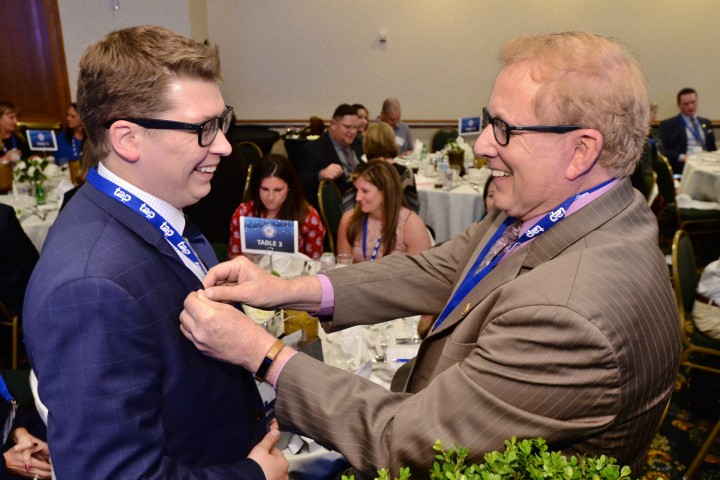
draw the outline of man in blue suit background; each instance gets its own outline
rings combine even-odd
[[[275,424],[268,419],[253,376],[242,369],[205,358],[179,332],[178,317],[187,293],[201,288],[206,269],[218,262],[204,237],[186,221],[181,209],[206,195],[220,157],[230,155],[231,147],[225,137],[233,109],[225,105],[218,86],[221,76],[217,48],[205,46],[160,27],[136,27],[111,33],[89,48],[81,60],[77,99],[92,145],[100,163],[57,220],[48,237],[28,289],[25,304],[25,332],[31,363],[39,382],[39,396],[48,408],[48,441],[54,469],[58,479],[172,478],[177,479],[287,479],[287,462],[275,446],[279,435]]]

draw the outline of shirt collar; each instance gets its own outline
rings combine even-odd
[[[182,212],[167,202],[159,198],[152,195],[122,179],[111,171],[101,162],[98,166],[98,171],[99,175],[111,181],[139,198],[146,203],[161,215],[177,232],[184,232],[185,224],[185,218]]]

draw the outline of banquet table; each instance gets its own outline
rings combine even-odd
[[[683,194],[687,194],[694,200],[720,203],[720,152],[705,152],[693,155],[688,158],[684,167],[680,187],[679,193]]]
[[[461,179],[455,187],[447,191],[440,188],[435,188],[435,178],[416,173],[415,178],[420,204],[420,210],[419,214],[423,221],[435,231],[435,241],[439,243],[448,240],[461,233],[472,223],[481,219],[485,213],[485,207],[482,194],[485,182],[490,174],[488,169],[481,169],[481,176],[471,182],[466,179]]]
[[[62,175],[52,179],[48,183],[48,189],[46,193],[47,203],[44,205],[36,205],[35,198],[24,192],[15,195],[11,193],[0,195],[0,203],[12,206],[15,210],[21,225],[25,232],[39,252],[41,250],[50,228],[57,217],[59,210],[58,186],[62,181],[64,186],[69,184],[69,174],[63,173]]]

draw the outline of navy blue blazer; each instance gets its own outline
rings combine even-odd
[[[310,141],[302,147],[298,167],[298,172],[307,198],[315,208],[318,208],[318,203],[317,196],[319,185],[318,175],[320,171],[333,163],[343,166],[328,132],[324,132],[316,141]],[[362,140],[358,134],[350,147],[355,153],[359,161],[363,155]],[[348,178],[343,176],[334,181],[342,194],[348,187]]]
[[[659,128],[659,132],[665,154],[668,158],[672,166],[675,173],[681,173],[685,164],[679,161],[679,156],[686,153],[687,149],[687,135],[685,129],[685,124],[682,119],[681,114],[661,122]],[[706,142],[706,151],[717,151],[714,133],[711,121],[709,119],[698,117],[699,124],[704,133]]]
[[[39,380],[39,396],[49,409],[48,441],[55,473],[59,479],[221,479],[264,479],[260,466],[245,456],[264,436],[266,428],[262,402],[252,375],[243,369],[205,357],[180,333],[178,320],[186,294],[201,287],[200,281],[183,263],[165,239],[147,220],[86,183],[62,212],[51,229],[29,285],[24,308],[25,335],[31,364]]]

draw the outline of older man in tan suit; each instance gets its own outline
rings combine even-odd
[[[183,332],[206,354],[242,365],[269,381],[277,390],[277,416],[282,428],[299,430],[343,454],[362,472],[387,465],[394,471],[404,464],[421,473],[433,463],[431,446],[435,440],[470,447],[472,461],[480,461],[486,451],[502,448],[504,438],[544,436],[551,446],[566,453],[611,454],[638,474],[674,384],[680,346],[677,308],[669,286],[667,268],[657,244],[656,220],[628,179],[641,153],[648,121],[648,85],[637,59],[616,41],[580,32],[516,38],[504,45],[500,58],[505,66],[497,77],[484,114],[484,128],[474,147],[477,155],[488,158],[496,186],[495,203],[499,210],[454,239],[417,256],[393,256],[320,275],[287,281],[267,275],[242,258],[214,268],[205,280],[206,291],[189,295],[181,319]],[[212,301],[238,299],[260,307],[293,307],[319,313],[326,329],[334,330],[416,314],[440,315],[421,347],[404,393],[394,393],[276,344],[274,339],[227,305]]]

